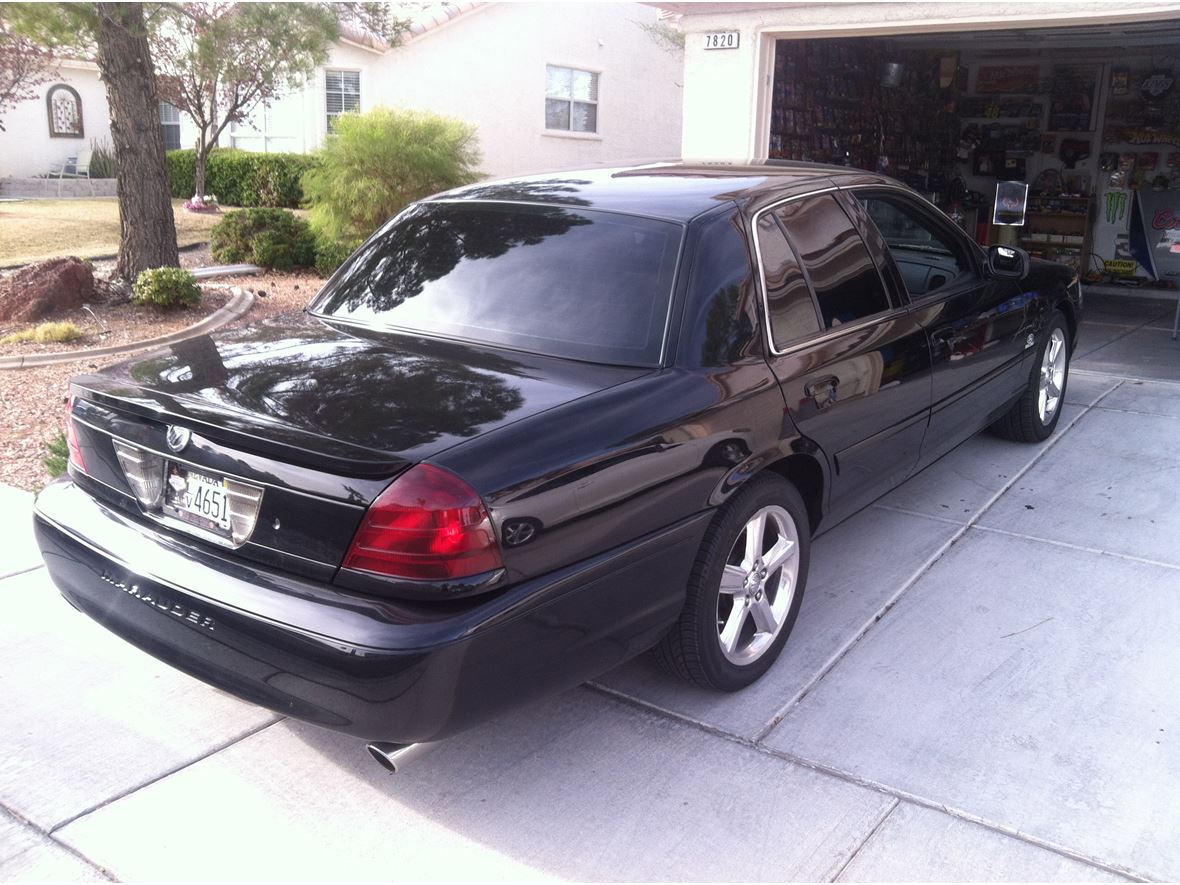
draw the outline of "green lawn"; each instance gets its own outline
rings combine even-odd
[[[85,258],[117,253],[119,238],[118,206],[115,198],[61,200],[29,200],[13,202],[0,202],[0,267],[12,266],[55,257],[72,255]],[[173,200],[179,246],[208,241],[210,229],[222,216],[187,212],[182,208],[183,200]]]

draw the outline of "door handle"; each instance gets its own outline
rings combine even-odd
[[[828,376],[808,383],[804,386],[804,393],[815,400],[822,407],[835,401],[839,380],[836,376]]]

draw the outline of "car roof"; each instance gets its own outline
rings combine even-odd
[[[429,200],[534,203],[615,211],[685,222],[726,202],[743,203],[798,186],[832,187],[842,178],[864,182],[894,183],[889,179],[853,168],[793,161],[674,161],[639,165],[572,170],[482,182],[439,194]]]

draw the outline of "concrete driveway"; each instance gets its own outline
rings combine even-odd
[[[1084,329],[1060,429],[1044,446],[1028,447],[981,435],[815,543],[807,599],[787,652],[763,681],[739,695],[718,696],[672,681],[639,660],[585,686],[448,741],[400,775],[389,777],[351,740],[250,707],[169,669],[104,632],[61,600],[40,567],[28,525],[30,496],[7,490],[0,498],[0,624],[0,879],[309,880],[313,879],[1100,880],[1180,878],[1180,408],[1180,348],[1150,322],[1100,312]]]

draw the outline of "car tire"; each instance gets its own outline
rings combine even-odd
[[[785,644],[797,618],[806,582],[809,560],[810,530],[806,507],[795,486],[775,475],[767,474],[755,478],[718,512],[707,530],[689,578],[686,600],[680,618],[654,651],[661,668],[698,685],[720,691],[736,691],[753,683],[771,667]],[[761,537],[753,541],[752,534],[761,525]]]
[[[1004,438],[1016,441],[1035,443],[1045,440],[1054,432],[1061,414],[1068,377],[1070,346],[1069,327],[1064,316],[1058,311],[1054,311],[1049,320],[1026,386],[1020,398],[991,428],[993,432]]]

